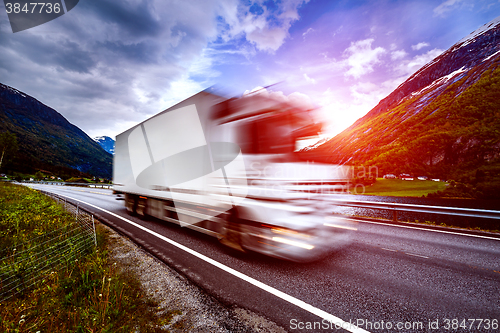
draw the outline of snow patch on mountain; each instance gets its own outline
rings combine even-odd
[[[95,141],[106,151],[111,154],[114,154],[115,141],[111,138],[107,136],[99,136],[92,139]]]
[[[423,88],[418,91],[411,93],[412,96],[416,96],[421,94],[425,91],[430,89],[436,86],[441,85],[445,83],[454,77],[458,75],[467,71],[468,71],[468,69],[464,67],[461,68],[447,75],[441,77],[435,80],[429,85]],[[460,78],[456,78],[459,79],[464,76],[462,75],[461,74]]]
[[[19,95],[23,97],[25,97],[27,96],[20,91],[12,87],[2,84],[0,84],[2,88],[7,89],[5,90],[11,91],[11,92]]]
[[[490,59],[500,53],[500,50],[492,54],[486,58],[481,61],[483,62],[488,61]]]
[[[494,28],[498,25],[500,24],[500,16],[493,20],[486,24],[485,24],[467,36],[465,37],[455,44],[457,46],[453,48],[453,52],[454,51],[473,42],[477,37],[483,34],[489,30]]]

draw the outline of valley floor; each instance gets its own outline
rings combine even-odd
[[[444,190],[447,186],[447,182],[427,180],[412,180],[388,179],[378,178],[376,182],[371,186],[366,186],[364,189],[364,193],[358,186],[356,194],[386,196],[420,197],[435,192]]]

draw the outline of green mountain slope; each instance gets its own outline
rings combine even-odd
[[[16,135],[19,149],[14,160],[7,166],[10,170],[28,173],[33,173],[38,169],[47,170],[58,174],[62,173],[69,176],[76,175],[80,172],[107,178],[111,178],[112,162],[112,155],[103,150],[98,144],[77,127],[68,122],[62,115],[32,97],[6,85],[0,84],[0,132],[9,132]]]
[[[384,113],[370,119],[354,129],[343,133],[343,137],[351,137],[355,135],[357,139],[343,143],[342,152],[346,155],[352,157],[352,162],[379,166],[383,172],[402,173],[431,173],[446,179],[455,173],[448,167],[457,167],[463,169],[479,167],[498,158],[500,138],[500,69],[485,71],[478,81],[458,95],[458,91],[464,78],[449,87],[413,117],[404,119],[413,100],[409,100],[389,111],[391,115]]]

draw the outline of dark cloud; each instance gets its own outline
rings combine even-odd
[[[88,51],[81,45],[73,41],[66,38],[62,39],[55,39],[50,36],[43,37],[31,34],[18,35],[13,35],[17,38],[12,37],[3,39],[3,47],[7,49],[11,52],[19,55],[26,59],[43,66],[49,66],[64,70],[82,73],[88,73],[96,64],[96,62]]]
[[[81,47],[81,45],[69,40],[65,40],[58,43],[58,47],[53,58],[57,67],[62,68],[66,70],[79,72],[82,73],[88,73],[91,69],[95,67],[97,62],[93,58],[91,54],[86,50]]]
[[[135,63],[141,63],[145,64],[152,63],[157,63],[158,59],[157,59],[160,49],[157,45],[150,42],[143,42],[127,44],[121,41],[107,41],[103,43],[99,42],[95,45],[97,48],[109,53],[109,58],[124,58],[128,61]]]
[[[150,1],[143,0],[136,3],[125,1],[101,0],[89,0],[80,2],[83,8],[89,16],[94,15],[100,18],[102,22],[116,26],[121,31],[125,32],[129,35],[135,37],[147,36],[151,37],[158,36],[161,32],[163,27],[160,21],[153,15],[154,11],[154,7]]]

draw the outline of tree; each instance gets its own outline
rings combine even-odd
[[[15,134],[8,132],[2,132],[4,133],[0,133],[0,169],[1,167],[5,157],[6,160],[8,158],[6,157],[12,158],[17,151],[18,149],[17,139]]]
[[[37,171],[34,176],[36,180],[42,180],[46,177],[45,176],[41,171]]]

